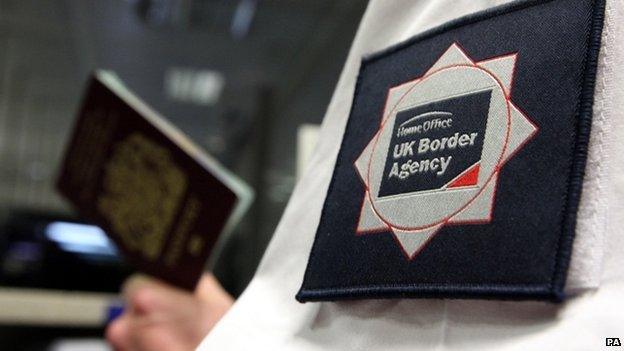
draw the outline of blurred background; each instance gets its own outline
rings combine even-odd
[[[54,179],[89,75],[97,67],[115,71],[128,87],[253,187],[257,195],[254,204],[225,246],[214,272],[231,294],[239,295],[251,278],[314,145],[317,132],[367,1],[359,0],[0,0],[0,350],[108,350],[99,342],[107,319],[115,313],[118,286],[130,272],[99,228],[84,222],[54,190]]]

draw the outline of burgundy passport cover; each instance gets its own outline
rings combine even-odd
[[[235,209],[238,198],[237,193],[223,182],[223,174],[217,176],[210,168],[212,160],[208,159],[178,131],[158,116],[121,86],[117,87],[114,80],[103,79],[100,71],[91,80],[68,147],[57,184],[61,193],[70,200],[81,215],[101,226],[116,244],[125,258],[139,270],[186,290],[193,290],[204,269],[205,263],[218,237]]]

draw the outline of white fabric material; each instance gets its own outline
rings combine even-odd
[[[595,90],[594,109],[586,169],[583,185],[583,190],[577,217],[576,235],[566,287],[566,292],[571,294],[580,292],[584,289],[598,287],[600,282],[604,249],[607,221],[609,184],[608,177],[611,147],[612,143],[611,139],[612,120],[618,116],[617,106],[613,106],[616,86],[613,79],[616,62],[622,63],[623,58],[613,51],[617,38],[622,42],[622,33],[617,34],[616,24],[621,23],[621,18],[616,22],[616,14],[611,1],[608,5],[602,39],[601,54],[598,65]]]
[[[624,2],[617,0],[609,0],[598,73],[594,121],[587,178],[584,188],[567,290],[578,294],[559,305],[537,302],[514,302],[467,300],[367,300],[351,302],[300,304],[293,299],[301,283],[349,112],[360,59],[363,55],[380,50],[430,28],[456,18],[507,1],[465,0],[395,1],[373,0],[367,9],[325,118],[318,146],[307,173],[297,186],[274,237],[251,284],[232,309],[199,346],[199,350],[407,350],[426,349],[449,350],[546,350],[550,349],[583,350],[604,348],[606,337],[623,336],[624,308],[624,237],[621,232],[624,225],[624,146],[624,123],[622,83],[624,79],[624,46],[616,44],[624,39]],[[585,289],[600,285],[598,289]]]

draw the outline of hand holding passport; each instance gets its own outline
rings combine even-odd
[[[184,135],[123,86],[114,74],[106,71],[97,71],[92,78],[77,120],[65,157],[57,184],[59,190],[75,207],[81,215],[102,227],[119,248],[123,256],[139,270],[185,290],[193,290],[220,235],[229,231],[248,207],[252,197],[252,191],[194,144]]]

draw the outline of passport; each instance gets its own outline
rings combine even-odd
[[[123,257],[137,270],[189,291],[194,289],[220,237],[228,233],[239,220],[252,200],[253,192],[246,184],[228,171],[181,132],[127,89],[113,72],[99,70],[91,78],[66,152],[56,186],[61,194],[72,203],[80,215],[100,226],[117,246]]]

